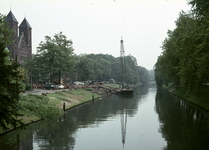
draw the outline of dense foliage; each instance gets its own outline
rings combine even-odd
[[[188,93],[193,93],[194,95],[207,94],[209,88],[205,85],[209,82],[209,55],[208,51],[209,47],[209,12],[209,5],[208,1],[204,0],[193,0],[189,2],[192,6],[191,12],[187,13],[182,11],[179,15],[179,17],[176,21],[176,28],[172,31],[168,31],[168,38],[165,39],[162,46],[163,51],[161,57],[160,55],[157,62],[155,65],[155,77],[157,84],[161,86],[167,84],[171,82],[178,86],[182,86],[187,89]]]
[[[15,127],[21,124],[21,121],[17,119],[17,116],[20,116],[16,107],[17,104],[19,99],[19,94],[21,89],[19,81],[21,78],[18,70],[18,66],[17,61],[12,61],[10,58],[10,54],[8,50],[6,49],[6,45],[11,43],[12,42],[13,32],[7,28],[7,25],[4,16],[0,14],[0,71],[1,69],[0,78],[0,106],[0,126],[4,129],[2,130],[7,130],[8,126]]]
[[[103,54],[84,54],[76,57],[76,64],[75,69],[78,80],[84,81],[88,80],[101,81],[110,81],[108,80],[113,79],[118,83],[122,81],[122,75],[121,62],[120,57],[115,58],[111,55]],[[125,57],[125,65],[126,71],[124,71],[123,77],[123,81],[128,83],[129,84],[135,84],[140,83],[145,84],[150,80],[148,72],[149,71],[145,68],[137,65],[136,58],[131,55]]]
[[[99,82],[108,81],[113,78],[118,83],[122,81],[121,57],[116,58],[111,55],[105,54],[85,54],[75,55],[71,40],[67,40],[67,37],[60,32],[60,33],[54,35],[53,38],[45,35],[45,42],[41,41],[37,49],[37,53],[32,56],[32,60],[26,59],[23,65],[25,69],[32,73],[34,84],[41,80],[47,82],[54,82],[55,84],[60,83],[60,79],[65,77],[66,79],[64,83],[79,81],[92,81]],[[145,68],[137,65],[137,61],[135,57],[131,55],[125,57],[125,67],[126,71],[124,71],[123,77],[123,81],[129,84],[147,84],[149,80],[152,80],[153,72],[151,73]]]
[[[43,79],[43,80],[47,80],[51,82],[56,78],[59,79],[61,78],[61,74],[65,74],[66,76],[72,73],[73,72],[74,60],[74,50],[72,46],[72,41],[67,39],[67,37],[60,32],[61,33],[56,34],[52,37],[49,36],[45,36],[45,41],[41,41],[39,45],[39,47],[37,47],[37,52],[36,54],[32,56],[32,60],[26,58],[26,63],[22,64],[30,73],[32,70],[32,75],[34,78],[34,80]]]

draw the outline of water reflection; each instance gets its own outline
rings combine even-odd
[[[140,96],[144,95],[148,92],[148,88],[141,88],[141,90],[135,93],[138,93],[131,97],[125,97],[121,98],[116,95],[108,96],[105,97],[100,100],[92,101],[92,103],[88,103],[83,106],[77,107],[67,112],[60,118],[56,120],[37,122],[39,123],[29,125],[26,130],[17,130],[4,135],[0,137],[0,150],[13,149],[21,150],[30,149],[74,149],[76,141],[76,135],[80,128],[97,128],[101,124],[102,124],[106,121],[111,120],[117,117],[119,113],[121,120],[121,128],[122,140],[123,146],[125,143],[126,130],[127,122],[127,117],[133,117],[137,112],[139,101],[141,101]]]
[[[158,113],[159,117],[159,121],[161,122],[159,130],[160,131],[167,142],[167,146],[163,148],[166,150],[178,149],[199,150],[204,150],[209,149],[209,144],[208,146],[209,138],[209,120],[208,122],[209,117],[208,113],[201,110],[185,101],[182,100],[174,96],[166,91],[162,90],[163,91],[158,91],[156,95],[156,112]]]
[[[47,121],[43,121],[28,126],[26,130],[17,130],[15,131],[0,137],[0,150],[18,150],[57,149],[65,149],[72,150],[83,149],[87,150],[98,149],[146,149],[161,149],[168,150],[177,149],[191,150],[195,149],[202,150],[209,149],[208,141],[209,143],[209,116],[207,112],[205,112],[165,91],[159,91],[156,93],[156,87],[144,87],[139,89],[135,89],[134,96],[130,97],[119,97],[116,95],[110,95],[75,108],[66,112],[63,116],[58,119]]]
[[[25,132],[25,130],[17,130],[0,137],[0,149],[3,150],[22,150],[33,149],[33,137],[32,132]]]
[[[126,135],[126,131],[127,119],[127,113],[128,115],[127,108],[127,103],[129,103],[129,98],[134,97],[132,96],[125,96],[121,97],[122,100],[120,106],[121,104],[121,111],[120,115],[121,119],[121,129],[122,139],[123,147],[124,149]]]

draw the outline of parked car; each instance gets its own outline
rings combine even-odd
[[[74,83],[77,87],[79,85],[83,86],[85,84],[82,82],[76,81],[78,82],[74,82]]]
[[[46,83],[43,87],[43,89],[53,89],[53,84],[51,83]]]
[[[37,88],[37,85],[35,84],[33,84],[33,88]]]
[[[54,89],[58,89],[58,85],[53,84],[52,87]]]
[[[62,85],[58,85],[59,90],[60,89],[64,89],[64,86]]]
[[[63,86],[65,87],[63,88],[68,89],[70,86],[70,84],[67,84]]]
[[[44,86],[44,84],[37,84],[37,88],[43,88]]]

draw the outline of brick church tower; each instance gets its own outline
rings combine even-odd
[[[17,59],[19,63],[20,62],[24,59],[22,58],[25,57],[31,58],[32,52],[32,37],[31,35],[32,29],[30,25],[26,19],[25,17],[19,27],[19,35],[18,32],[18,22],[17,20],[11,11],[7,14],[6,21],[8,22],[9,28],[13,30],[15,34],[14,35],[13,40],[13,44],[9,45],[7,45],[7,47],[12,53],[12,57],[14,60],[16,54],[17,55]]]
[[[25,37],[26,46],[28,51],[28,57],[31,57],[32,51],[32,46],[31,48],[32,44],[31,38],[32,40],[31,36],[31,32],[32,28],[31,27],[25,17],[24,19],[20,25],[19,28],[19,33],[23,34]]]

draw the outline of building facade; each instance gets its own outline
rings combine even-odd
[[[11,51],[12,57],[14,60],[16,55],[17,55],[17,61],[20,62],[24,59],[22,58],[25,57],[31,58],[32,52],[32,29],[30,25],[26,19],[26,17],[19,26],[18,28],[18,22],[12,12],[10,11],[7,16],[6,19],[6,20],[8,23],[9,28],[13,30],[14,31],[13,44],[9,45],[7,45],[8,50]],[[19,31],[18,29],[19,27]]]

